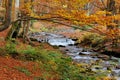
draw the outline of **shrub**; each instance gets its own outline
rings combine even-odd
[[[17,53],[16,46],[16,44],[12,42],[8,42],[5,47],[5,50],[9,53],[7,54],[12,54]]]
[[[28,54],[36,54],[37,53],[36,49],[29,45],[28,47],[27,45],[27,48],[23,50],[18,50],[19,53]]]
[[[95,47],[104,42],[105,39],[104,36],[102,36],[98,34],[94,33],[87,32],[81,37],[83,38],[79,39],[79,42],[82,43],[89,45],[92,45],[90,46]]]

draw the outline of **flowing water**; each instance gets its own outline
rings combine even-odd
[[[106,74],[110,77],[114,77],[118,80],[120,80],[120,58],[112,57],[114,56],[110,57],[107,55],[101,54],[96,52],[90,51],[92,50],[85,49],[81,47],[79,47],[75,45],[75,41],[74,41],[71,39],[65,37],[65,36],[58,34],[49,33],[45,32],[41,32],[37,33],[39,32],[30,34],[30,37],[35,39],[40,42],[46,42],[53,46],[58,46],[61,51],[62,51],[72,58],[75,62],[87,64],[91,67],[89,67],[93,72],[94,70],[97,74],[98,75],[105,74],[106,76]]]

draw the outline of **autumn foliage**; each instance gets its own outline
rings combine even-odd
[[[113,44],[117,45],[120,41],[120,31],[119,27],[120,19],[120,7],[119,5],[120,1],[118,0],[21,0],[20,2],[19,11],[21,15],[21,19],[22,18],[27,20],[27,18],[32,19],[30,18],[40,20],[42,19],[47,20],[49,21],[53,19],[59,21],[63,20],[65,24],[66,22],[72,24],[76,25],[80,27],[87,25],[92,26],[94,30],[95,30],[101,35],[106,36],[106,40],[107,38]]]
[[[42,6],[49,8],[49,11],[44,11],[45,8],[44,7],[42,11],[41,9],[41,13],[46,13],[41,16],[45,16],[46,14],[50,14],[50,16],[57,15],[61,18],[66,21],[68,21],[72,24],[79,25],[80,27],[85,25],[89,25],[94,27],[93,29],[97,30],[98,31],[100,35],[106,36],[106,39],[111,42],[112,42],[112,45],[118,45],[118,44],[120,41],[120,31],[119,26],[120,26],[119,22],[120,18],[120,7],[119,5],[120,1],[118,0],[83,0],[65,0],[55,0],[53,1],[49,0],[46,2],[40,3],[39,6],[38,6],[35,8],[36,12],[39,12],[40,10],[36,8],[40,8]],[[41,0],[37,0],[38,2],[42,2]]]

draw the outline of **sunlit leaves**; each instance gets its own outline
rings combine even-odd
[[[30,2],[26,3],[22,8],[21,6],[21,13],[25,15],[30,16],[37,18],[52,18],[52,16],[56,15],[60,17],[60,21],[61,20],[68,21],[72,24],[79,25],[79,26],[90,25],[95,26],[97,25],[103,27],[103,25],[106,28],[106,32],[108,31],[109,36],[113,36],[116,37],[116,33],[119,33],[115,30],[119,24],[114,21],[119,21],[120,19],[120,8],[119,4],[120,2],[119,0],[115,0],[116,3],[114,7],[115,7],[116,11],[109,11],[107,7],[108,3],[106,2],[109,0],[46,0],[35,0],[34,4]],[[112,26],[113,30],[110,30],[107,28],[106,27],[111,26]],[[97,28],[99,28],[98,31],[99,32],[100,27]],[[57,20],[59,20],[58,17]],[[114,32],[114,36],[113,34]],[[108,38],[108,35],[107,36]]]
[[[20,9],[21,13],[21,14],[26,15],[30,15],[32,12],[31,7],[31,3],[29,1],[27,4],[26,2],[23,6],[22,5]]]

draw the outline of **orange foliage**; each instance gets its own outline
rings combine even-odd
[[[90,25],[95,26],[97,23],[97,25],[102,27],[103,26],[105,27],[112,26],[112,29],[107,29],[106,27],[106,37],[111,37],[113,40],[114,38],[119,39],[119,30],[116,30],[120,28],[116,27],[120,24],[119,23],[114,21],[119,21],[120,19],[120,7],[119,5],[120,1],[118,0],[112,0],[110,1],[115,1],[114,9],[115,7],[116,11],[113,15],[113,10],[111,11],[107,10],[108,8],[107,4],[108,5],[112,5],[109,3],[107,3],[111,0],[53,0],[55,1],[51,0],[43,1],[44,0],[36,0],[34,3],[34,4],[32,4],[29,2],[24,5],[21,10],[22,13],[34,17],[40,18],[44,18],[48,17],[49,18],[54,15],[57,15],[66,20],[74,24],[83,26],[84,25]],[[31,5],[34,8],[33,10],[31,7]],[[36,3],[35,3],[36,1],[38,2]]]

